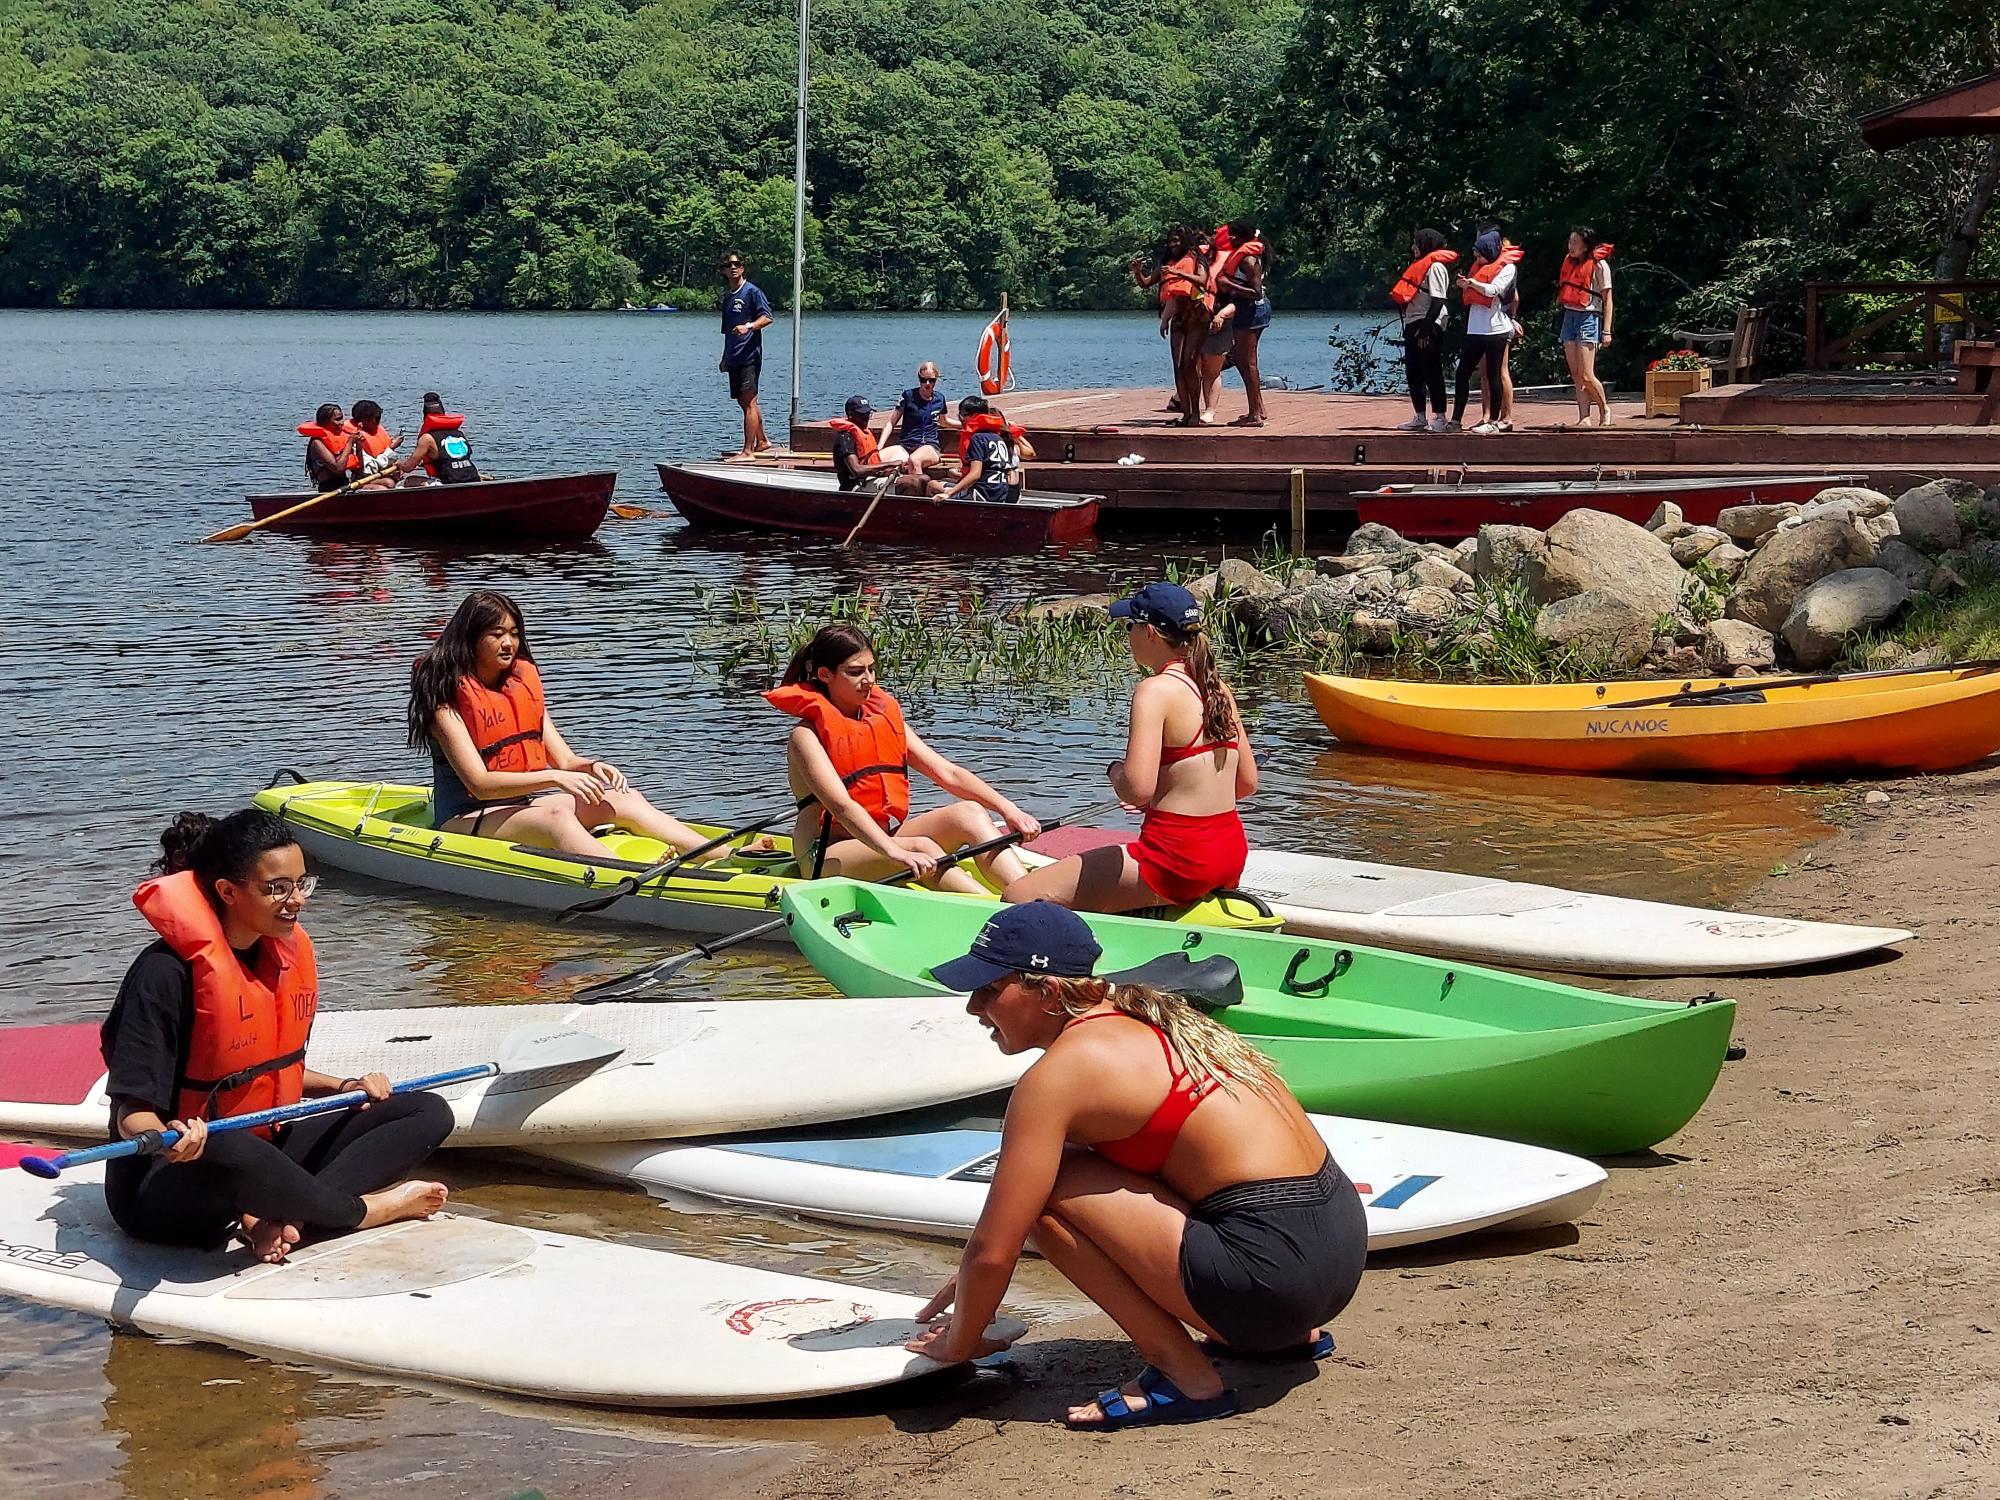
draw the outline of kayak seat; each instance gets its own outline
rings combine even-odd
[[[1180,995],[1207,1014],[1243,1002],[1244,990],[1239,966],[1233,958],[1219,954],[1195,961],[1186,951],[1175,951],[1157,957],[1135,967],[1103,976],[1112,984],[1141,984]]]

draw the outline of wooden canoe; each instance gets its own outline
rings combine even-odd
[[[1385,524],[1408,538],[1454,542],[1475,535],[1482,524],[1513,524],[1545,529],[1574,509],[1600,510],[1643,525],[1663,501],[1679,505],[1688,524],[1713,525],[1722,509],[1742,505],[1808,501],[1827,487],[1863,484],[1864,476],[1852,474],[1629,479],[1597,477],[1573,480],[1392,484],[1354,494],[1358,522]]]
[[[873,489],[840,490],[832,470],[798,469],[720,463],[662,464],[657,465],[662,487],[677,510],[694,526],[711,529],[747,529],[844,538],[867,509]],[[1099,506],[1098,497],[1028,491],[1017,504],[1000,504],[960,499],[940,502],[917,496],[885,494],[862,536],[867,540],[1032,552],[1047,544],[1081,541],[1094,535]]]
[[[490,480],[458,485],[430,485],[364,489],[318,505],[269,529],[296,532],[362,534],[392,539],[406,536],[476,542],[523,539],[585,539],[594,533],[608,513],[617,476],[614,470]],[[248,496],[254,518],[263,519],[311,498],[310,494],[269,494]]]
[[[1787,687],[1749,679],[1522,686],[1444,684],[1306,674],[1307,689],[1323,721],[1342,741],[1467,760],[1567,771],[1702,776],[1819,777],[1945,770],[1978,761],[2000,748],[2000,672],[1968,666],[1924,672],[1852,676]],[[1755,693],[1761,701],[1716,699],[1660,704],[1663,694],[1735,688]]]

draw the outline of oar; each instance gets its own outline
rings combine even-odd
[[[574,1003],[591,1004],[633,996],[696,961],[713,957],[720,951],[785,928],[790,921],[789,914],[673,955],[625,975],[587,987],[570,997]],[[939,858],[938,871],[1020,841],[1025,835],[1011,831]],[[1117,799],[1110,799],[1072,812],[1043,824],[1043,832],[1092,817],[1121,805]],[[896,886],[913,878],[913,872],[906,869],[878,883]]]
[[[843,548],[851,546],[871,518],[879,504],[893,484],[896,476],[893,472],[877,485],[874,493],[861,517],[842,542]]]
[[[1988,672],[2000,669],[2000,658],[1983,660],[1784,678],[1745,678],[1733,680],[1716,687],[1626,701],[1606,701],[1596,707],[1623,709],[1690,703],[1750,691],[1820,685],[1846,681],[1873,679],[1949,671]]]
[[[650,508],[635,504],[615,503],[610,506],[611,514],[622,519],[639,519],[656,514]]]
[[[381,472],[363,474],[342,487],[316,496],[269,517],[233,526],[201,539],[204,544],[237,541],[256,531],[302,512],[326,501],[337,498],[381,477]]]
[[[533,1089],[565,1087],[581,1080],[621,1054],[624,1048],[577,1030],[530,1025],[515,1029],[503,1039],[495,1061],[411,1079],[392,1085],[395,1095],[493,1076],[497,1080],[490,1093],[499,1094]],[[129,1156],[165,1154],[181,1139],[180,1131],[148,1131],[129,1139],[47,1157],[24,1157],[18,1165],[33,1175],[53,1180],[66,1168]],[[210,1122],[210,1134],[251,1129],[353,1108],[370,1101],[364,1090],[355,1090]]]
[[[775,824],[797,815],[796,806],[788,806],[752,824],[719,835],[692,849],[669,858],[644,871],[624,878],[603,895],[566,907],[558,917],[558,922],[567,922],[578,916],[603,911],[650,882],[670,875],[686,863],[738,839],[765,831]]]

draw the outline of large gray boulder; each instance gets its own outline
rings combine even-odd
[[[1798,667],[1809,670],[1825,666],[1839,658],[1849,637],[1886,623],[1908,602],[1911,590],[1889,571],[1874,567],[1858,567],[1831,574],[1810,585],[1798,598],[1784,621],[1781,633]]]
[[[1655,617],[1671,613],[1679,602],[1685,578],[1666,544],[1642,527],[1616,516],[1593,510],[1573,510],[1547,530],[1543,550],[1527,558],[1525,575],[1532,600],[1543,605],[1584,593],[1605,593],[1621,599]]]
[[[1962,481],[1940,480],[1926,483],[1905,491],[1894,500],[1894,513],[1898,526],[1898,534],[1913,547],[1932,556],[1958,547],[1963,539],[1956,503],[1961,498],[1977,498],[1978,488]]]
[[[1365,553],[1387,553],[1398,554],[1417,551],[1417,546],[1383,523],[1363,523],[1350,535],[1343,549],[1345,555],[1354,556]]]
[[[1222,592],[1235,596],[1270,597],[1284,592],[1285,585],[1241,558],[1225,557],[1216,569],[1193,580],[1186,587],[1198,599],[1205,601]]]
[[[1877,545],[1854,521],[1835,516],[1823,516],[1776,534],[1752,555],[1742,572],[1726,606],[1727,615],[1773,631],[1781,629],[1795,602],[1811,585],[1833,573],[1873,564]]]
[[[1693,526],[1685,529],[1669,542],[1671,556],[1677,565],[1687,568],[1729,542],[1727,534],[1712,526]]]
[[[1679,504],[1670,500],[1662,500],[1645,524],[1645,529],[1657,533],[1666,529],[1678,527],[1684,524],[1684,510]]]
[[[1605,656],[1607,669],[1622,670],[1638,665],[1653,647],[1655,613],[1621,596],[1601,591],[1587,591],[1552,601],[1539,610],[1534,627],[1537,637],[1557,647],[1579,646]]]
[[[1747,550],[1732,541],[1727,541],[1708,552],[1703,560],[1723,579],[1733,581],[1740,576],[1751,555]]]
[[[1412,588],[1435,588],[1449,590],[1469,589],[1473,583],[1472,578],[1450,563],[1428,556],[1420,559],[1409,571],[1409,583]]]
[[[1464,610],[1468,605],[1454,589],[1431,586],[1419,586],[1411,591],[1398,605],[1398,614],[1405,623],[1426,633],[1432,633]]]
[[[1880,543],[1878,547],[1874,565],[1894,575],[1911,591],[1924,591],[1934,570],[1933,562],[1898,535]]]
[[[1753,546],[1763,537],[1776,530],[1781,522],[1798,515],[1801,507],[1793,502],[1776,502],[1745,505],[1725,508],[1719,512],[1716,525],[1734,541],[1747,547]]]
[[[1535,528],[1505,524],[1484,524],[1479,527],[1475,540],[1473,575],[1476,579],[1500,582],[1506,582],[1520,575],[1531,558],[1540,554],[1545,548],[1544,534]]]
[[[1857,519],[1883,514],[1891,509],[1894,503],[1889,495],[1871,488],[1856,486],[1831,486],[1818,492],[1802,507],[1801,514],[1807,518],[1830,513],[1843,513]]]
[[[1702,661],[1707,670],[1719,676],[1733,675],[1740,668],[1764,669],[1775,665],[1775,639],[1771,633],[1746,622],[1724,618],[1712,621],[1703,627],[1700,648]]]

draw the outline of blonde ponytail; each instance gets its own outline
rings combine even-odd
[[[1060,1011],[1075,1019],[1106,1003],[1125,1015],[1151,1025],[1165,1034],[1180,1063],[1197,1082],[1211,1081],[1232,1094],[1239,1083],[1275,1103],[1288,1093],[1267,1059],[1239,1034],[1210,1019],[1180,995],[1142,984],[1114,984],[1102,978],[1078,978],[1023,974],[1020,981],[1030,990],[1053,1001]]]

